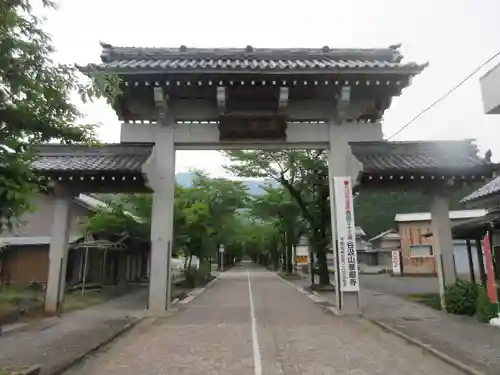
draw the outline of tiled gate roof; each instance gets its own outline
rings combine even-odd
[[[353,154],[363,165],[362,176],[393,176],[402,175],[416,177],[440,177],[444,176],[465,179],[480,179],[488,177],[497,166],[480,157],[476,145],[470,140],[454,141],[404,142],[388,142],[384,141],[370,142],[355,142],[351,144]],[[33,169],[41,174],[48,173],[66,172],[81,173],[106,173],[113,172],[141,174],[141,166],[147,159],[152,149],[152,144],[108,144],[94,147],[55,145],[45,145],[39,147],[39,154],[33,165]]]
[[[393,142],[380,141],[372,142],[351,142],[352,152],[363,165],[366,173],[375,173],[414,172],[458,174],[456,173],[473,173],[484,168],[489,169],[492,164],[478,155],[478,149],[472,140],[460,140],[456,141],[415,141]]]
[[[427,66],[414,63],[401,63],[403,57],[399,51],[400,44],[386,48],[367,49],[345,48],[341,49],[325,47],[316,49],[308,48],[292,48],[288,49],[280,48],[254,48],[250,46],[243,48],[193,48],[182,46],[178,48],[118,47],[102,43],[103,51],[101,57],[102,63],[98,68],[124,73],[129,72],[156,71],[182,73],[196,72],[211,73],[241,73],[245,72],[264,73],[296,73],[307,72],[330,73],[346,71],[366,71],[411,74],[418,74]]]
[[[108,144],[100,146],[89,147],[77,145],[65,145],[51,144],[38,146],[38,156],[33,164],[33,169],[38,172],[135,172],[140,173],[142,165],[148,158],[152,148],[152,145],[136,145]]]

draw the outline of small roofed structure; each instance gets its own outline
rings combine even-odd
[[[482,209],[472,209],[470,210],[457,210],[449,211],[449,219],[453,221],[468,220],[470,219],[475,220],[476,218],[481,219],[485,216],[488,210]],[[432,220],[432,216],[430,212],[418,212],[416,213],[408,213],[396,214],[394,221],[397,223],[402,222],[409,222],[430,221]]]
[[[104,285],[105,272],[107,264],[107,257],[108,251],[119,251],[123,252],[127,250],[128,246],[124,242],[127,237],[126,235],[122,235],[117,241],[112,241],[105,239],[93,239],[92,236],[88,236],[83,242],[72,245],[70,248],[80,249],[84,250],[84,259],[82,273],[83,277],[81,285],[82,296],[85,289],[86,283],[86,279],[88,271],[88,262],[89,250],[98,251],[103,251],[103,260],[101,264],[101,273],[100,286]],[[121,280],[125,282],[125,279]]]
[[[486,235],[488,235],[494,259],[495,274],[498,279],[500,272],[500,181],[500,177],[497,176],[478,189],[462,199],[461,202],[472,207],[488,207],[488,214],[478,220],[466,222],[459,226],[453,228],[453,236],[466,239],[468,243],[475,242],[478,254],[482,254],[481,239]],[[483,264],[481,278],[484,283],[486,278]]]
[[[360,172],[358,178],[361,190],[365,187],[380,189],[417,189],[433,197],[430,209],[432,232],[436,234],[433,238],[433,246],[439,282],[440,295],[444,295],[445,284],[451,286],[457,279],[454,257],[448,198],[449,192],[474,182],[487,181],[498,167],[489,157],[481,157],[477,147],[471,139],[454,141],[386,142],[367,142],[351,143],[352,152],[363,167]]]
[[[392,228],[380,233],[374,237],[369,240],[372,250],[376,257],[376,265],[382,269],[392,269],[392,255],[393,251],[399,251],[401,247],[401,237],[397,230],[393,228]]]
[[[494,228],[498,228],[500,223],[500,211],[490,211],[484,210],[485,214],[476,218],[471,219],[455,224],[452,228],[452,232],[453,238],[458,239],[463,239],[465,240],[472,239],[474,240],[482,238],[488,231]]]
[[[469,263],[471,281],[475,282],[476,278],[474,270],[475,269],[472,252],[473,246],[477,254],[477,267],[479,270],[481,283],[485,286],[486,278],[486,274],[484,262],[484,256],[481,241],[485,235],[490,235],[490,242],[493,249],[498,248],[498,239],[497,234],[500,228],[500,210],[495,210],[478,209],[476,210],[463,210],[466,211],[476,211],[483,214],[476,217],[461,221],[453,225],[451,229],[453,239],[458,240],[465,240],[466,244]],[[498,250],[493,252],[495,257],[495,274],[500,276],[500,254]],[[423,236],[429,237],[434,234],[431,231]],[[495,245],[495,238],[497,241]]]
[[[464,238],[469,242],[475,242],[478,253],[482,254],[481,243],[481,239],[486,235],[488,235],[494,258],[495,275],[498,278],[500,274],[500,177],[497,175],[481,187],[462,199],[461,202],[471,207],[486,207],[489,213],[479,220],[467,222],[453,228],[453,234],[455,237]],[[481,277],[483,281],[485,280],[484,269]],[[490,158],[492,152],[488,151]]]
[[[500,205],[500,176],[494,178],[478,189],[462,199],[461,203],[467,204],[469,206],[473,206],[492,207]]]
[[[390,248],[392,249],[398,249],[400,244],[396,242],[400,242],[400,235],[395,229],[391,228],[381,233],[370,239],[369,240],[370,243],[375,243],[378,241],[388,240],[396,243],[398,244],[393,247]]]

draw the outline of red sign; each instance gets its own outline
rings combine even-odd
[[[396,275],[401,275],[400,252],[399,254],[399,251],[392,251],[392,262],[393,274]]]
[[[490,250],[489,239],[488,234],[486,234],[483,239],[483,248],[485,260],[485,264],[487,276],[487,294],[489,299],[491,303],[498,303],[498,299],[495,282],[495,278],[492,259],[491,248]]]
[[[355,222],[353,208],[351,184],[349,177],[334,177],[335,216],[336,220],[338,245],[338,253],[340,269],[341,291],[346,291],[350,292],[359,291],[359,283],[356,244],[355,231]]]

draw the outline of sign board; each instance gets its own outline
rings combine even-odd
[[[483,239],[483,250],[485,261],[485,265],[487,277],[487,295],[489,299],[492,304],[498,304],[497,290],[495,284],[495,277],[493,265],[492,256],[489,240],[488,234],[486,234]]]
[[[352,186],[350,177],[334,177],[334,187],[335,207],[339,262],[340,268],[340,291],[355,292],[359,291],[359,284],[358,267],[356,247],[355,224],[352,190]]]
[[[219,250],[220,253],[224,253],[225,249],[224,251],[224,246],[222,245],[220,245]]]
[[[308,256],[306,255],[300,255],[296,256],[296,264],[299,265],[304,265],[308,263]]]
[[[401,265],[400,252],[398,251],[392,251],[392,267],[393,275],[398,276],[402,275],[401,274]]]

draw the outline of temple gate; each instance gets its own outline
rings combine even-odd
[[[445,188],[455,188],[472,179],[483,179],[491,174],[492,166],[480,157],[470,141],[390,143],[383,141],[381,120],[393,97],[398,96],[427,65],[404,63],[398,45],[377,49],[333,49],[326,46],[320,49],[257,49],[250,46],[240,49],[154,48],[127,48],[103,44],[102,65],[85,67],[88,74],[98,70],[115,73],[121,78],[123,93],[113,106],[121,122],[121,144],[89,148],[51,145],[42,147],[34,168],[42,178],[51,180],[58,198],[50,254],[50,268],[46,302],[46,311],[55,312],[63,296],[64,279],[59,276],[64,272],[67,254],[67,200],[76,193],[87,191],[152,191],[154,195],[151,235],[151,270],[148,308],[151,314],[160,315],[168,308],[170,297],[170,261],[172,253],[176,150],[266,149],[288,148],[329,150],[330,200],[334,216],[333,177],[346,177],[361,186],[423,189],[435,196],[432,212],[436,246],[443,250],[442,257],[447,282],[453,279],[450,260],[453,256]],[[357,313],[359,309],[358,291],[343,291],[337,298],[337,305],[344,313]],[[336,226],[332,216],[332,233],[335,240]]]

